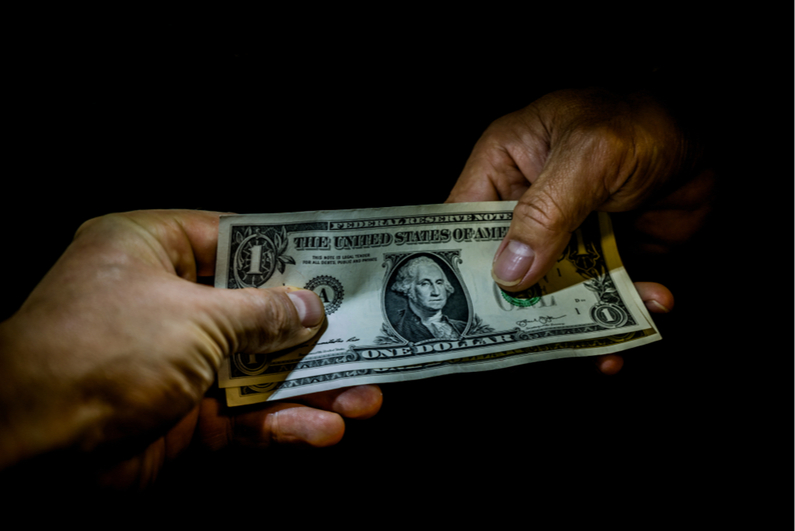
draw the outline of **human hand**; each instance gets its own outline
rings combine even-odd
[[[380,409],[381,393],[377,386],[364,386],[307,396],[295,403],[277,403],[229,412],[214,399],[204,397],[223,358],[236,352],[273,352],[311,340],[325,319],[322,303],[312,291],[289,288],[222,290],[195,283],[198,277],[213,274],[218,224],[218,213],[183,211],[144,211],[104,216],[87,222],[78,230],[75,239],[14,316],[0,325],[0,371],[5,381],[0,393],[0,468],[57,449],[75,449],[115,457],[98,472],[102,479],[117,485],[145,484],[153,480],[161,466],[194,441],[214,449],[233,442],[258,446],[280,443],[326,446],[338,442],[344,431],[344,418],[368,418]]]
[[[495,257],[491,275],[505,291],[522,291],[535,284],[561,255],[573,232],[592,211],[624,212],[635,210],[633,246],[651,254],[663,253],[688,240],[700,227],[710,209],[715,179],[711,169],[701,169],[701,149],[680,131],[674,119],[650,96],[639,94],[623,98],[600,89],[560,91],[547,95],[523,109],[496,120],[481,136],[447,202],[518,200],[511,226]]]
[[[518,200],[511,227],[496,253],[492,269],[493,279],[505,291],[522,291],[533,285],[549,271],[568,243],[572,233],[593,210],[616,212],[633,211],[633,248],[650,255],[664,253],[688,240],[702,225],[710,209],[715,177],[710,168],[704,168],[700,147],[684,135],[668,112],[650,96],[642,94],[622,97],[597,89],[560,91],[545,96],[523,109],[496,120],[479,139],[447,202]],[[673,307],[673,295],[661,284],[637,283],[638,291],[649,309],[654,312],[667,312]],[[616,373],[624,363],[619,355],[598,357],[597,364],[603,373]]]

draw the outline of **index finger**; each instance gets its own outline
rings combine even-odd
[[[535,112],[532,105],[522,110],[507,115],[495,121],[483,134],[474,147],[460,176],[450,194],[447,202],[463,202],[509,200],[518,200],[535,180],[543,168],[543,162],[546,156],[547,142],[538,128],[539,122],[533,120]]]
[[[194,256],[198,276],[211,276],[215,273],[219,220],[221,215],[231,214],[226,212],[180,210],[176,212],[175,220],[182,228],[190,243]]]
[[[221,211],[176,210],[142,210],[113,214],[90,220],[82,225],[75,236],[75,240],[94,237],[108,245],[127,249],[138,248],[137,257],[149,256],[165,268],[186,279],[195,281],[197,276],[209,276],[214,273],[215,267],[219,220]]]

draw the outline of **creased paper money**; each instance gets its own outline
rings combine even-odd
[[[492,259],[510,224],[514,202],[490,202],[399,207],[382,209],[229,216],[221,217],[215,285],[219,288],[269,287],[287,285],[314,290],[325,304],[327,319],[325,330],[309,343],[288,351],[269,354],[237,354],[226,360],[219,373],[219,386],[226,389],[229,406],[284,398],[351,385],[423,378],[457,372],[481,371],[554,358],[595,355],[616,352],[660,339],[660,335],[622,266],[607,213],[594,214],[575,232],[567,249],[546,277],[524,294],[508,294],[499,289],[490,276]]]

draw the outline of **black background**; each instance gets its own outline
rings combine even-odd
[[[299,25],[279,34],[281,21],[269,19],[264,28],[219,21],[149,20],[143,25],[106,23],[99,31],[37,29],[16,43],[10,84],[16,95],[5,103],[12,117],[5,191],[2,319],[10,315],[62,252],[83,220],[110,212],[154,208],[192,208],[246,213],[366,207],[443,202],[476,140],[491,121],[555,89],[597,84],[624,85],[639,82],[658,64],[667,67],[684,91],[684,116],[707,116],[721,187],[711,222],[690,246],[665,260],[632,260],[630,241],[617,241],[632,279],[665,282],[677,297],[675,311],[656,320],[665,340],[628,352],[624,369],[613,378],[599,375],[588,360],[558,360],[502,371],[385,385],[383,410],[371,420],[348,423],[346,435],[337,447],[319,450],[279,449],[190,454],[166,470],[156,488],[134,501],[169,509],[219,513],[233,521],[239,512],[261,514],[263,524],[292,523],[325,513],[376,525],[424,511],[445,520],[477,513],[495,525],[505,515],[528,512],[522,522],[533,523],[532,511],[554,508],[563,522],[574,516],[638,524],[756,522],[792,506],[792,470],[791,185],[792,58],[788,29],[764,31],[736,16],[731,21],[707,19],[628,32],[604,25],[585,35],[557,19],[548,29],[510,27],[502,38],[463,39],[481,34],[473,28],[454,29],[451,35],[374,27],[364,35]],[[48,500],[71,499],[68,490],[45,492]],[[52,482],[42,469],[30,481],[43,486]]]

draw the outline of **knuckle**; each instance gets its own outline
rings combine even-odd
[[[513,217],[514,221],[525,227],[536,227],[551,233],[570,232],[571,220],[565,209],[560,204],[547,190],[541,190],[519,201],[514,210]]]
[[[85,221],[79,226],[74,235],[74,239],[84,234],[103,230],[103,228],[114,227],[123,222],[123,214],[117,213],[111,213],[89,219]]]
[[[254,345],[249,346],[259,351],[272,351],[277,350],[293,344],[304,328],[300,325],[295,308],[285,293],[273,290],[266,290],[255,288],[246,288],[241,290],[247,298],[251,307],[252,315],[256,315],[255,328],[252,332]]]
[[[615,119],[580,125],[571,131],[567,139],[565,150],[576,155],[581,160],[586,176],[592,180],[594,186],[601,185],[601,191],[609,196],[617,192],[631,176],[637,172],[645,151],[643,143],[627,124],[623,124],[620,119]]]
[[[535,129],[534,125],[540,124],[540,118],[537,109],[533,104],[524,108],[502,116],[492,121],[483,133],[482,138],[490,143],[495,143],[500,145],[521,144],[524,137]]]
[[[579,124],[572,130],[569,136],[570,143],[579,146],[579,149],[598,159],[609,159],[616,155],[634,151],[634,145],[633,136],[619,120],[609,120],[592,123],[587,122]]]

